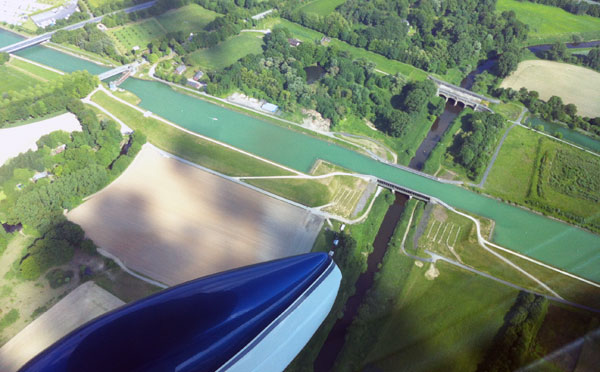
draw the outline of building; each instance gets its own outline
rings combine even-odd
[[[43,172],[39,172],[35,173],[33,177],[32,176],[31,181],[36,182],[41,179],[45,178],[49,176],[49,173],[45,171]]]
[[[65,151],[66,147],[66,144],[63,144],[53,149],[51,153],[52,155],[56,155],[61,153]]]
[[[199,70],[200,71],[197,71],[193,77],[193,80],[197,81],[202,78],[204,74],[203,71]]]
[[[186,71],[187,67],[184,65],[182,64],[178,66],[175,71],[176,74],[181,75]]]
[[[107,31],[107,27],[103,24],[102,23],[98,23],[97,26],[97,27],[99,30],[104,32]]]
[[[301,41],[295,38],[289,38],[288,41],[290,46],[295,47],[301,44]]]
[[[68,19],[74,12],[78,10],[77,0],[72,0],[64,5],[54,9],[38,14],[34,15],[30,17],[35,24],[39,27],[44,28],[50,25],[54,25],[57,20]]]
[[[194,80],[190,79],[188,79],[186,85],[187,85],[193,88],[198,89],[199,89],[203,88],[205,84],[203,84]]]
[[[268,103],[264,103],[261,107],[262,110],[269,112],[274,113],[278,111],[278,106],[267,102]]]
[[[331,42],[331,38],[327,37],[328,36],[323,36],[320,42],[322,46],[323,45],[327,45]]]

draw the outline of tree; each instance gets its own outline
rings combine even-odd
[[[155,64],[157,61],[158,63],[159,57],[154,53],[152,53],[148,55],[148,60],[151,64]]]
[[[520,53],[518,49],[512,49],[507,51],[500,56],[498,60],[497,71],[499,77],[505,77],[509,75],[517,68],[520,58]]]
[[[10,57],[9,54],[4,52],[0,52],[0,66],[7,62],[8,61]]]

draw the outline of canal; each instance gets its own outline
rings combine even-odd
[[[363,174],[370,174],[438,198],[459,209],[494,220],[496,224],[493,239],[496,243],[577,275],[600,282],[600,237],[591,233],[564,223],[541,216],[450,184],[441,183],[377,161],[343,147],[234,111],[175,91],[166,85],[155,81],[128,79],[121,86],[137,95],[142,100],[139,106],[155,113],[185,128],[303,172],[308,172],[317,159],[322,159]],[[42,47],[36,47],[19,52],[36,61],[61,70],[87,69],[96,73],[105,69],[92,63]],[[0,31],[0,46],[12,43],[3,38],[7,32]]]

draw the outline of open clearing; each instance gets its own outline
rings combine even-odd
[[[20,153],[37,149],[36,141],[42,136],[58,130],[63,130],[68,132],[77,131],[81,131],[81,127],[75,115],[71,113],[66,113],[61,115],[34,123],[12,128],[0,129],[0,166],[9,159],[16,156]]]
[[[302,5],[299,9],[300,11],[308,13],[317,14],[323,16],[325,16],[331,13],[339,6],[346,2],[343,0],[315,0]]]
[[[194,64],[209,70],[221,69],[229,66],[241,58],[249,54],[261,52],[263,34],[256,32],[245,32],[224,41],[213,47],[199,50],[192,53],[189,56],[190,61]]]
[[[561,97],[564,103],[572,103],[577,106],[578,112],[581,116],[596,117],[600,116],[600,73],[583,67],[557,62],[541,60],[530,60],[519,63],[517,70],[502,82],[501,87],[518,90],[522,87],[537,91],[543,100],[547,100],[553,95]]]
[[[529,26],[528,44],[532,45],[537,44],[550,43],[554,41],[572,41],[572,35],[579,35],[586,40],[595,40],[600,38],[600,18],[584,15],[575,15],[568,12],[557,7],[514,0],[498,0],[496,8],[498,12],[513,10],[516,14],[517,19]]]
[[[142,49],[146,49],[148,44],[153,40],[157,39],[167,33],[158,22],[156,19],[152,18],[135,24],[131,24],[111,29],[108,32],[115,42],[119,50],[123,53],[131,51],[134,46],[138,46]]]
[[[170,286],[199,277],[242,266],[307,252],[311,249],[323,221],[320,217],[242,186],[170,158],[165,158],[150,146],[145,146],[123,175],[105,189],[69,213],[67,217],[83,227],[87,235],[98,245],[118,257],[130,268]]]
[[[0,370],[6,372],[15,371],[40,352],[65,335],[79,326],[96,317],[124,304],[121,300],[90,281],[81,285],[21,331],[0,349]]]
[[[220,14],[204,8],[196,4],[191,4],[183,7],[172,10],[161,15],[156,18],[163,27],[170,32],[182,31],[186,33],[193,32],[195,33],[201,30]]]

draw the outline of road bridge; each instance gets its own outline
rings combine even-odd
[[[19,41],[19,42],[0,48],[0,52],[13,53],[23,49],[49,41],[54,33],[60,31],[56,30],[35,37]],[[100,16],[88,19],[78,23],[65,27],[59,30],[74,30],[83,27],[87,24],[100,22],[105,16],[121,12],[128,13],[148,8],[155,4],[156,0],[148,2]]]
[[[443,81],[429,75],[429,79],[433,81],[437,86],[437,95],[438,95],[446,99],[447,102],[450,99],[454,101],[454,105],[461,103],[466,107],[471,107],[476,111],[485,111],[494,112],[486,105],[489,103],[500,103],[499,100],[487,97],[455,85]]]
[[[396,191],[422,201],[426,202],[430,202],[431,198],[430,196],[413,190],[400,185],[377,178],[378,185],[391,190]]]

